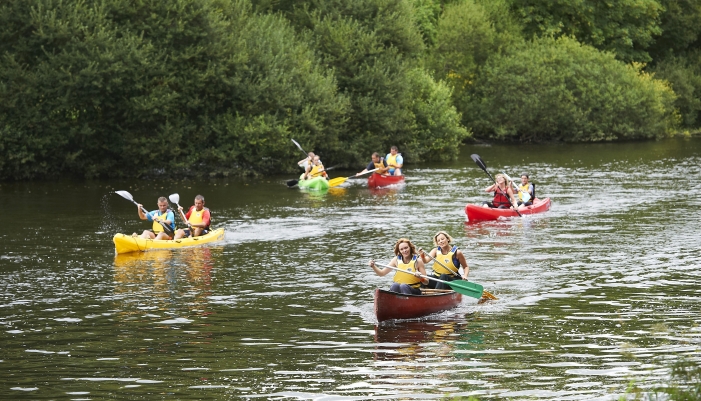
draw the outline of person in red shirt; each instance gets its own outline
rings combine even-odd
[[[174,239],[186,238],[192,236],[194,237],[204,235],[208,233],[211,222],[210,212],[209,209],[204,207],[205,201],[204,197],[201,195],[197,195],[194,201],[194,205],[190,207],[187,213],[183,215],[183,208],[179,206],[178,210],[183,218],[187,223],[188,227],[187,229],[178,229],[175,234]]]

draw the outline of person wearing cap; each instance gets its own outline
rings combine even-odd
[[[529,175],[526,173],[521,173],[521,183],[519,186],[518,205],[528,206],[532,205],[533,201],[535,198],[534,184],[529,183]],[[530,197],[527,202],[523,202],[523,193],[529,193]]]

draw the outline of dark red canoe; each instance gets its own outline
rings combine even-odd
[[[505,218],[510,217],[516,217],[519,215],[512,209],[508,209],[486,208],[481,205],[468,204],[465,209],[465,212],[469,221],[488,220],[496,220],[501,217]],[[534,214],[544,212],[550,209],[551,203],[550,198],[540,199],[536,198],[531,206],[519,206],[518,211],[523,215]]]
[[[404,181],[404,176],[384,176],[380,174],[373,173],[369,176],[368,181],[368,188],[376,188],[403,183]]]
[[[443,311],[456,307],[462,300],[462,295],[456,292],[448,290],[442,291],[426,291],[421,295],[409,295],[397,293],[381,289],[376,289],[374,306],[375,312],[378,322],[394,319],[407,319],[416,318]]]

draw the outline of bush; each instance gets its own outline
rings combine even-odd
[[[688,129],[697,128],[701,123],[700,112],[701,114],[701,68],[699,63],[701,60],[701,56],[698,55],[687,58],[671,58],[657,64],[652,70],[656,77],[670,82],[672,88],[677,96],[675,103],[675,107],[680,111],[682,126]]]
[[[642,65],[627,65],[616,60],[612,54],[600,52],[571,38],[544,38],[525,45],[512,55],[495,56],[489,59],[471,93],[470,104],[465,112],[476,136],[504,139],[534,140],[557,139],[568,141],[592,141],[624,139],[660,138],[672,132],[678,119],[674,112],[675,93],[664,83],[641,71]]]

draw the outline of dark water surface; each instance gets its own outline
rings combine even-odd
[[[287,189],[284,176],[256,182],[227,179],[195,181],[62,181],[55,183],[0,183],[3,228],[0,235],[0,399],[144,399],[216,400],[227,399],[436,399],[474,395],[482,399],[615,400],[633,379],[641,388],[652,388],[666,382],[672,362],[684,358],[701,362],[701,258],[699,252],[701,241],[701,139],[678,139],[661,142],[617,144],[466,147],[458,163],[409,166],[405,187],[370,191],[361,179],[322,195]],[[405,235],[427,249],[436,230],[448,230],[466,254],[472,279],[500,298],[482,305],[467,297],[459,308],[426,319],[377,325],[373,312],[372,289],[389,285],[390,277],[376,277],[365,263],[371,257],[387,263],[395,239]],[[134,206],[112,192],[124,189],[153,210],[158,196],[178,192],[187,206],[198,192],[204,194],[218,226],[226,227],[226,241],[210,247],[113,256],[112,235],[144,230]],[[479,152],[493,174],[503,170],[513,176],[529,171],[540,196],[553,198],[552,210],[544,214],[495,222],[465,223],[464,204],[488,199],[482,189],[491,182],[468,156]]]

